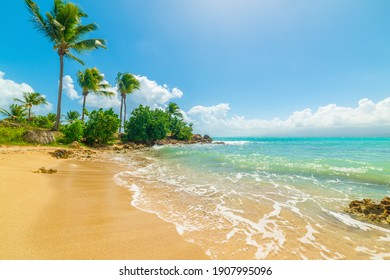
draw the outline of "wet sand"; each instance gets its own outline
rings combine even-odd
[[[128,259],[209,259],[197,245],[183,241],[173,225],[163,221],[156,216],[136,209],[130,205],[132,192],[115,184],[113,176],[121,167],[110,163],[94,161],[83,161],[72,159],[55,159],[47,153],[55,148],[31,147],[18,147],[6,148],[2,147],[0,153],[0,259],[46,260],[79,259],[95,260]],[[57,169],[59,173],[51,174],[41,174],[31,172],[41,167]]]

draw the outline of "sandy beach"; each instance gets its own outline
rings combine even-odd
[[[163,221],[156,216],[136,209],[130,205],[132,194],[129,190],[118,186],[114,182],[113,175],[120,170],[120,166],[104,162],[94,161],[83,161],[72,159],[55,159],[48,153],[56,148],[38,147],[2,147],[0,153],[0,259],[46,260],[69,259],[107,260],[114,259],[208,259],[203,251],[195,245],[184,241],[173,225]],[[56,174],[43,174],[31,172],[41,167],[57,169]]]

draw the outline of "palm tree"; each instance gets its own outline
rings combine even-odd
[[[15,104],[11,104],[9,108],[11,109],[9,111],[4,109],[0,108],[0,113],[5,116],[6,116],[7,119],[20,121],[20,120],[26,116],[26,107],[22,105]]]
[[[67,112],[67,114],[65,118],[66,118],[67,122],[71,124],[78,119],[79,119],[80,115],[81,114],[77,111],[71,111]]]
[[[37,106],[43,104],[48,104],[46,101],[45,97],[43,97],[40,93],[34,92],[24,92],[23,95],[23,99],[14,98],[14,102],[15,101],[22,103],[28,110],[28,121],[30,124],[31,120],[31,110],[33,106]]]
[[[123,123],[126,119],[126,98],[127,94],[131,94],[134,90],[136,90],[140,88],[140,83],[132,74],[128,73],[118,73],[116,80],[117,86],[121,96],[120,118],[120,123],[119,132],[120,134]],[[121,117],[124,115],[124,118]]]
[[[87,68],[84,72],[78,71],[77,76],[79,86],[82,88],[83,99],[82,116],[82,121],[84,121],[84,113],[86,104],[86,100],[87,96],[90,92],[97,94],[97,95],[110,96],[114,95],[116,93],[104,90],[111,86],[104,82],[104,78],[97,68]]]
[[[54,5],[52,10],[43,16],[40,12],[39,6],[31,0],[25,0],[26,5],[32,17],[32,21],[36,29],[42,33],[52,42],[60,60],[60,70],[58,94],[58,99],[56,119],[54,130],[58,130],[60,122],[61,113],[62,93],[63,81],[64,57],[74,60],[84,65],[83,61],[74,56],[70,51],[74,50],[79,53],[94,50],[99,48],[105,48],[105,40],[101,39],[82,39],[84,35],[97,29],[97,25],[93,23],[85,25],[81,24],[82,18],[88,16],[79,7],[72,3],[67,2],[66,4],[64,0],[54,0]]]
[[[183,118],[183,116],[177,104],[173,102],[170,102],[166,108],[167,109],[165,109],[168,114],[169,118],[169,122],[172,118],[172,116],[174,116],[179,118]]]

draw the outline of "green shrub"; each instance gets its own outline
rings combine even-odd
[[[54,123],[51,119],[50,117],[46,116],[36,116],[32,119],[31,124],[31,125],[37,127],[47,129],[52,129],[54,125]]]
[[[171,137],[178,140],[189,141],[192,137],[192,132],[193,132],[192,128],[192,124],[188,124],[182,120],[176,117],[175,117],[171,120],[170,125],[170,127]]]
[[[23,136],[26,131],[27,130],[23,127],[8,127],[0,126],[0,144],[25,144],[25,142],[23,138]]]
[[[84,125],[82,121],[78,120],[77,120],[75,121],[74,121],[70,124],[64,125],[62,129],[63,136],[63,140],[67,143],[72,143],[70,142],[76,141],[80,142],[82,140],[84,133]]]
[[[107,144],[116,138],[114,136],[117,131],[119,127],[120,121],[117,114],[114,113],[113,108],[105,111],[103,109],[99,109],[89,113],[89,119],[85,125],[84,134],[87,143],[91,145],[94,144]]]
[[[125,127],[126,139],[130,141],[146,143],[149,144],[157,140],[164,139],[169,131],[169,117],[167,113],[159,109],[152,110],[147,106],[145,107],[141,105],[139,107],[133,110],[130,118],[128,122],[126,122]]]

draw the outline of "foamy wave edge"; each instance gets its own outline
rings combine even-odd
[[[136,203],[142,202],[141,201],[141,197],[142,193],[140,187],[134,183],[130,184],[123,179],[120,177],[126,175],[131,175],[133,174],[129,171],[125,171],[118,173],[113,176],[115,182],[118,186],[126,188],[130,191],[133,192],[132,200],[130,204],[134,207],[144,212],[145,212],[157,215],[160,219],[171,224],[174,224],[177,231],[179,235],[183,235],[185,231],[187,231],[186,227],[184,225],[172,222],[173,221],[168,220],[161,216],[159,212],[143,208]]]

